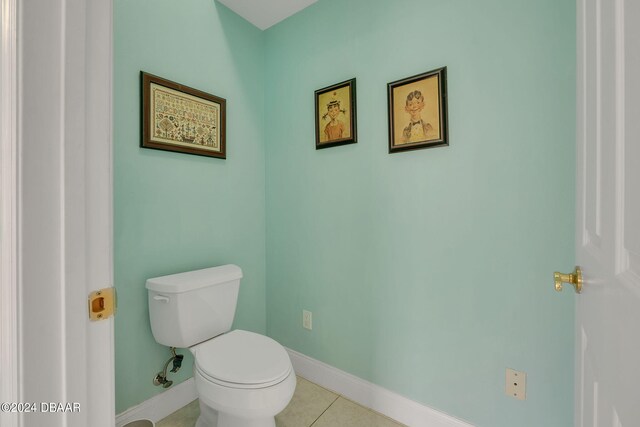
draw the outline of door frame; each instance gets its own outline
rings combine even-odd
[[[17,279],[18,271],[17,207],[18,163],[17,140],[17,0],[0,0],[0,27],[2,31],[0,39],[0,115],[0,295],[0,360],[0,402],[17,402],[19,397],[19,355],[18,328],[19,288]],[[0,411],[0,424],[9,427],[17,427],[17,418]]]
[[[80,413],[0,414],[0,425],[11,427],[47,425],[53,427],[112,427],[115,423],[114,348],[113,318],[94,323],[88,320],[87,296],[89,292],[113,285],[112,187],[112,0],[0,0],[2,29],[0,57],[0,87],[3,95],[0,104],[1,136],[0,210],[2,239],[0,249],[0,310],[0,367],[3,379],[0,389],[2,402],[80,402]]]

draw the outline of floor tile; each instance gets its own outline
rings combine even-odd
[[[199,402],[200,401],[196,400],[186,406],[168,416],[157,423],[155,427],[194,427],[200,413]]]
[[[294,395],[290,403],[281,413],[276,416],[276,427],[309,427],[338,397],[338,395],[323,388],[300,377],[297,377],[297,383]]]
[[[290,403],[281,413],[276,416],[276,427],[401,427],[404,426],[382,415],[363,407],[340,396],[301,377],[297,377],[297,383],[294,395]],[[194,427],[200,412],[198,399],[188,405],[173,413],[157,423],[155,427]]]
[[[382,415],[365,408],[344,398],[340,397],[327,409],[313,425],[313,427],[401,427],[402,425]]]

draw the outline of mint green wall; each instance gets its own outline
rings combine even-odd
[[[228,263],[239,264],[244,271],[235,326],[259,332],[265,332],[265,252],[264,143],[263,92],[264,34],[213,0],[138,0],[134,1],[116,0],[114,7],[114,95],[114,132],[115,278],[119,299],[119,310],[116,320],[116,397],[118,413],[164,390],[150,383],[170,354],[168,349],[155,343],[149,325],[145,280],[150,277]],[[139,148],[140,138],[140,69],[148,72],[226,98],[228,118],[228,152],[225,160]],[[192,356],[185,350],[185,368],[170,378],[180,382],[191,375]]]
[[[162,391],[150,382],[168,356],[167,349],[155,343],[150,331],[144,282],[149,277],[232,262],[244,269],[235,327],[267,333],[286,346],[481,427],[565,427],[573,424],[573,296],[554,292],[550,277],[553,270],[569,270],[573,264],[575,76],[575,8],[573,0],[396,0],[323,0],[263,33],[212,0],[115,0],[114,143],[115,275],[120,310],[116,319],[116,395],[118,413]],[[228,160],[222,160],[139,148],[140,69],[228,99]],[[448,66],[450,146],[388,155],[386,83],[442,66]],[[314,150],[313,91],[353,77],[357,78],[359,143],[318,151]],[[507,366],[529,373],[526,402],[504,396],[504,371]],[[313,311],[314,329],[310,333],[301,327],[301,309]],[[187,353],[184,370],[172,377],[178,383],[191,375],[192,357]]]
[[[572,269],[574,261],[575,7],[574,0],[397,0],[323,0],[266,32],[266,82],[265,101],[267,189],[267,333],[286,346],[481,427],[565,427],[573,425],[573,295],[553,292],[552,271]],[[386,83],[443,66],[448,66],[450,146],[388,155]],[[315,151],[313,90],[357,77],[358,144]],[[528,372],[527,401],[519,401],[504,395],[506,367]],[[302,309],[312,310],[314,330],[308,332],[301,327]]]

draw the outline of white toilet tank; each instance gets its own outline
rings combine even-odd
[[[152,333],[157,342],[170,347],[187,348],[229,331],[233,323],[242,271],[238,266],[230,264],[210,268],[148,279],[146,284]]]

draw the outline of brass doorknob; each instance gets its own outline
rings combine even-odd
[[[557,272],[554,272],[554,277],[555,287],[556,291],[563,291],[563,283],[567,283],[572,284],[574,288],[576,293],[580,293],[582,289],[583,283],[582,271],[577,265],[573,273],[565,274]]]

